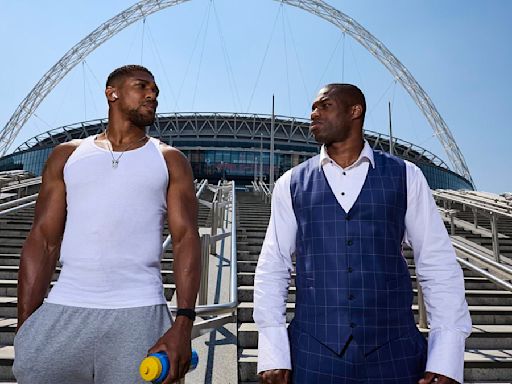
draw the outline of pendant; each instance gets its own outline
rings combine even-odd
[[[119,160],[114,160],[113,158],[112,163],[112,167],[113,169],[117,169],[118,168]]]

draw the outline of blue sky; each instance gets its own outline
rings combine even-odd
[[[276,115],[309,117],[310,103],[321,85],[330,82],[350,82],[359,86],[367,96],[368,112],[365,129],[386,133],[388,128],[387,102],[392,102],[393,133],[398,137],[426,148],[447,161],[447,157],[426,120],[405,90],[396,82],[383,65],[353,39],[319,17],[272,0],[193,0],[161,11],[128,27],[99,47],[65,77],[43,102],[19,134],[11,150],[26,140],[51,128],[106,116],[106,105],[103,94],[104,81],[112,68],[129,63],[141,63],[152,70],[161,89],[159,112],[233,112],[270,113],[272,93],[276,98]],[[512,78],[512,24],[512,2],[505,0],[478,1],[328,0],[330,4],[354,19],[384,44],[407,68],[427,93],[446,122],[465,158],[478,189],[499,193],[512,190],[511,155],[512,131],[510,122]],[[15,109],[45,72],[73,46],[102,23],[133,4],[128,0],[4,1],[0,9],[0,36],[2,47],[0,101],[0,125],[4,126]]]

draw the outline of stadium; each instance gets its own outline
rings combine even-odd
[[[272,117],[267,115],[227,113],[202,113],[184,114],[159,114],[154,124],[148,128],[148,134],[182,150],[190,161],[196,179],[206,179],[215,183],[221,179],[233,180],[239,185],[249,184],[253,180],[270,181],[270,153],[274,152],[274,174],[276,178],[292,167],[318,153],[319,149],[309,131],[309,121],[304,119],[284,117],[279,116],[274,119],[274,148],[271,148],[272,140]],[[52,149],[58,144],[74,139],[79,139],[100,133],[105,129],[108,123],[106,119],[82,122],[54,129],[33,137],[22,144],[11,154],[0,159],[0,171],[15,170],[24,170],[36,176],[40,176],[45,162]],[[431,152],[412,143],[375,132],[366,131],[365,136],[372,148],[393,153],[416,164],[424,173],[432,189],[472,190],[473,186],[469,180],[449,169],[445,162]]]

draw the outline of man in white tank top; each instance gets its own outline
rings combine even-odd
[[[197,227],[197,205],[191,168],[186,158],[180,151],[145,135],[145,127],[154,122],[159,90],[150,71],[141,66],[131,65],[116,69],[109,75],[105,92],[109,107],[109,125],[103,133],[81,140],[76,140],[57,146],[47,161],[43,174],[43,181],[36,206],[34,222],[22,252],[19,272],[18,295],[18,330],[15,340],[16,355],[13,370],[19,384],[30,383],[141,383],[137,365],[148,352],[165,351],[169,357],[171,370],[164,384],[174,382],[186,374],[191,355],[191,332],[195,315],[194,309],[200,280],[200,248]],[[174,275],[179,311],[172,327],[163,291],[160,266],[163,224],[166,217],[173,241]],[[59,258],[63,267],[58,280],[46,299],[47,290]]]

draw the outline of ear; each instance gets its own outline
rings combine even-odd
[[[357,104],[352,106],[352,115],[353,119],[357,119],[361,118],[363,111],[363,109],[361,105],[359,104]]]
[[[105,91],[105,94],[108,101],[109,102],[113,102],[117,99],[118,99],[117,91],[116,91],[115,87],[109,86],[108,85]]]

